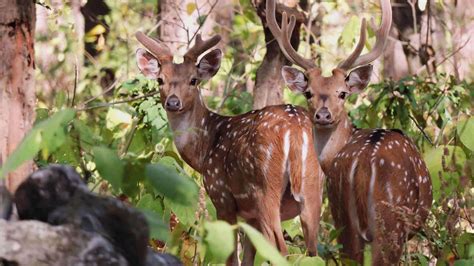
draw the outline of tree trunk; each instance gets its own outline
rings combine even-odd
[[[266,1],[264,0],[257,2],[256,5],[257,13],[261,20],[264,28],[266,47],[266,53],[262,62],[256,73],[256,81],[254,91],[254,98],[253,109],[260,109],[266,106],[280,104],[283,102],[282,98],[284,85],[284,81],[281,72],[282,66],[291,64],[280,50],[278,43],[266,25],[266,18],[265,9]],[[297,18],[295,27],[291,37],[291,44],[297,49],[299,42],[299,34],[301,23],[304,23],[306,17],[301,13],[296,11],[295,7],[289,8],[280,4],[277,4],[276,13],[276,18],[278,22],[281,21],[281,16],[283,9],[290,14],[288,15],[294,14]]]
[[[34,107],[35,103],[34,62],[34,39],[35,17],[35,5],[34,1],[28,0],[0,0],[0,107],[0,157],[5,161],[6,157],[11,154],[31,127],[35,116]],[[33,170],[33,162],[28,162],[7,176],[7,187],[13,192],[22,180],[26,178]]]

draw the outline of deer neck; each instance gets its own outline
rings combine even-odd
[[[314,134],[315,146],[321,166],[324,172],[328,172],[330,168],[335,157],[338,153],[347,143],[351,137],[353,130],[353,126],[348,117],[344,116],[336,126],[332,128],[314,128]]]
[[[167,112],[168,120],[174,136],[174,142],[179,153],[186,163],[199,172],[201,172],[201,169],[206,152],[208,149],[210,136],[207,125],[211,113],[205,105],[199,92],[199,97],[196,97],[192,107],[188,110],[182,113],[175,113]]]

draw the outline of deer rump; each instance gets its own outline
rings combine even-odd
[[[232,195],[233,200],[238,211],[238,215],[245,219],[255,219],[259,214],[255,204],[256,195],[262,193],[267,196],[266,200],[278,200],[282,202],[275,206],[281,206],[281,219],[286,220],[292,218],[299,214],[298,202],[303,200],[304,178],[310,178],[317,180],[318,169],[314,169],[316,157],[313,151],[312,130],[312,124],[305,110],[291,105],[270,106],[241,116],[229,117],[217,123],[219,129],[211,150],[227,149],[218,155],[214,153],[208,154],[205,168],[210,171],[204,173],[208,179],[207,191],[218,205],[221,197],[226,195],[218,190],[221,194],[217,195],[215,187],[221,185]],[[222,184],[215,180],[214,184],[215,173],[221,173],[219,167],[223,167],[224,175],[228,180]],[[215,162],[214,156],[224,161],[219,166]]]
[[[428,185],[417,177],[422,176],[429,176],[424,163],[422,164],[415,146],[401,132],[394,130],[372,130],[366,129],[357,131],[349,141],[350,145],[346,145],[336,156],[330,176],[335,178],[329,181],[334,183],[327,188],[330,197],[339,201],[331,203],[332,212],[335,217],[336,226],[350,225],[366,242],[372,242],[375,236],[381,232],[393,230],[400,227],[401,217],[398,208],[405,208],[412,211],[412,216],[407,218],[414,218],[414,214],[419,215],[423,221],[427,216],[426,207],[430,203],[428,199],[430,195]],[[347,209],[336,209],[336,206],[347,206]],[[411,232],[407,232],[410,237],[417,228],[412,228]]]

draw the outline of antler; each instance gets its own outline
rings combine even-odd
[[[267,25],[270,30],[279,44],[280,48],[288,60],[289,60],[294,64],[301,66],[303,69],[308,70],[316,67],[314,62],[299,55],[291,45],[290,40],[296,21],[295,16],[291,15],[289,25],[288,22],[288,17],[286,12],[282,12],[282,17],[281,30],[278,24],[275,15],[275,11],[276,7],[275,0],[267,0],[266,5],[266,15]]]
[[[170,50],[165,44],[158,40],[150,37],[146,35],[140,31],[139,31],[135,33],[137,40],[162,63],[165,61],[173,61],[173,56]]]
[[[189,49],[184,56],[184,58],[189,60],[193,62],[195,62],[199,56],[200,55],[217,44],[221,39],[220,35],[216,35],[209,39],[205,41],[202,40],[201,35],[202,34],[197,34],[195,39],[195,43],[194,46]]]
[[[366,36],[366,22],[364,18],[362,21],[360,37],[358,43],[356,47],[349,57],[343,61],[337,67],[346,71],[355,67],[368,64],[378,58],[382,53],[384,49],[385,45],[390,29],[392,21],[392,8],[389,0],[381,0],[382,15],[382,19],[380,27],[376,31],[376,42],[372,50],[368,53],[361,56],[360,55],[362,51],[365,44]],[[372,19],[372,26],[375,30],[375,24]]]

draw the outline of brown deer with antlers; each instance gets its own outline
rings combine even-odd
[[[366,36],[366,21],[362,21],[360,39],[353,53],[336,68],[329,77],[322,76],[321,71],[313,62],[301,56],[294,50],[289,41],[296,20],[291,16],[289,23],[287,15],[283,13],[281,27],[277,24],[274,13],[275,5],[273,0],[267,2],[268,25],[288,59],[305,70],[305,73],[291,67],[283,67],[282,74],[288,87],[304,94],[308,101],[310,113],[314,126],[315,147],[324,173],[328,178],[327,185],[332,214],[337,228],[344,228],[338,239],[343,246],[343,251],[349,258],[361,263],[363,259],[363,250],[366,243],[372,243],[372,257],[373,265],[395,264],[399,261],[405,241],[418,230],[427,217],[432,201],[431,180],[424,161],[413,142],[399,130],[371,129],[357,129],[350,123],[348,115],[344,110],[344,102],[348,95],[359,92],[367,86],[373,69],[369,64],[381,55],[389,32],[392,18],[390,0],[381,0],[382,16],[381,26],[376,30],[376,41],[372,51],[361,56]]]
[[[267,239],[277,247],[283,254],[287,253],[280,222],[300,215],[306,244],[310,255],[316,255],[317,235],[320,214],[322,178],[316,154],[313,148],[312,127],[311,120],[304,109],[290,105],[273,106],[232,117],[220,115],[209,110],[201,98],[198,87],[199,83],[212,77],[219,70],[222,52],[218,49],[212,50],[197,60],[200,56],[219,42],[220,36],[215,36],[205,42],[197,34],[195,45],[184,56],[184,62],[178,65],[172,62],[173,55],[164,43],[137,32],[136,37],[148,50],[138,49],[137,54],[138,66],[144,75],[158,81],[160,85],[160,94],[171,128],[175,134],[174,142],[182,158],[192,167],[204,176],[204,186],[216,209],[218,218],[233,224],[237,223],[237,216],[244,218],[247,222],[262,232]],[[255,252],[248,239],[244,246],[244,265],[252,265]],[[238,260],[235,251],[233,256],[229,258],[228,264],[236,264]]]

